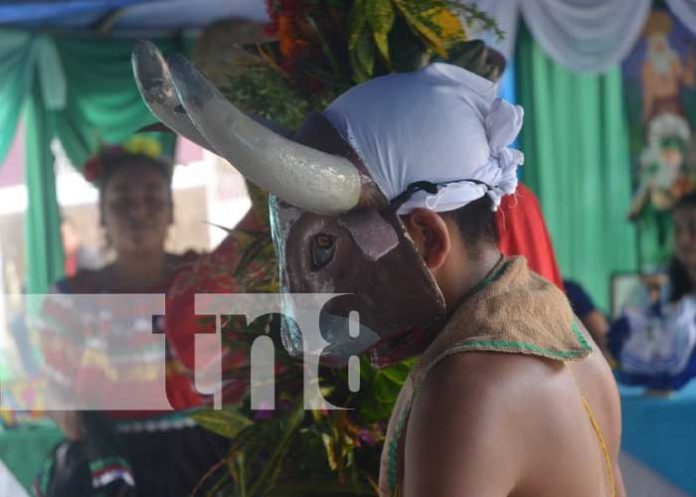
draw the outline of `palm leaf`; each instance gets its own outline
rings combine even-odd
[[[253,422],[235,410],[224,410],[202,409],[192,414],[191,417],[201,426],[209,431],[227,438],[236,438],[242,430],[252,425]]]

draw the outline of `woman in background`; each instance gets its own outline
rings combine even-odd
[[[153,385],[149,375],[161,372],[166,358],[167,399],[179,412],[161,413],[135,410],[98,412],[49,412],[69,439],[54,450],[34,484],[36,495],[53,497],[112,496],[175,497],[188,495],[209,469],[225,455],[226,440],[199,428],[186,414],[186,409],[197,407],[202,401],[170,353],[146,351],[142,341],[155,330],[136,331],[137,324],[123,317],[139,315],[132,298],[123,310],[92,308],[79,309],[79,300],[54,298],[44,312],[46,325],[40,331],[47,372],[53,394],[76,395],[99,402],[113,394],[109,385],[118,385],[120,391],[133,392],[129,407],[136,407],[138,395],[145,399]],[[164,293],[176,269],[195,259],[195,254],[176,255],[165,252],[165,243],[173,218],[171,166],[152,151],[152,144],[140,138],[126,147],[109,147],[85,164],[85,176],[98,186],[101,223],[109,245],[116,255],[113,262],[97,270],[84,270],[56,284],[56,291],[65,295],[82,294],[133,294]],[[108,361],[114,359],[115,349],[127,361],[117,377],[109,377]],[[107,357],[99,356],[99,350],[107,350]]]
[[[643,385],[654,390],[675,390],[680,388],[696,375],[696,192],[683,197],[675,205],[672,212],[674,231],[674,253],[666,278],[662,275],[646,278],[646,303],[643,307],[625,309],[623,315],[611,328],[609,338],[610,351],[619,360],[620,366],[617,377],[624,383]]]

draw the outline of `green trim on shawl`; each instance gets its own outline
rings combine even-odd
[[[525,342],[507,341],[501,340],[463,341],[448,350],[447,356],[458,352],[479,350],[488,351],[497,351],[509,353],[518,353],[527,354],[531,353],[556,360],[560,360],[577,359],[585,356],[591,348],[580,331],[576,321],[573,321],[572,330],[582,349],[577,351],[559,351],[546,348]]]
[[[389,443],[387,449],[389,451],[388,456],[388,484],[391,491],[393,494],[397,487],[398,473],[397,460],[398,462],[398,450],[404,428],[410,413],[414,397],[412,397],[408,405],[402,412],[394,432],[394,437]]]
[[[592,348],[587,341],[581,331],[578,324],[577,318],[573,320],[572,326],[572,330],[575,336],[578,340],[585,351],[591,351]]]
[[[466,293],[461,300],[459,306],[483,290],[491,284],[498,280],[510,264],[510,261],[503,256],[501,256],[500,260],[496,263],[487,276]]]

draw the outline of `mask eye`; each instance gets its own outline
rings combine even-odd
[[[313,269],[317,270],[322,268],[328,264],[333,259],[335,251],[335,237],[331,235],[322,233],[316,235],[313,239],[311,250]]]

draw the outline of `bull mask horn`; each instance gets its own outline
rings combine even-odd
[[[179,102],[183,107],[188,118],[211,150],[215,151],[229,161],[245,176],[253,182],[291,204],[308,211],[325,215],[336,215],[351,210],[359,204],[364,179],[356,167],[347,159],[322,152],[289,140],[251,119],[233,105],[182,56],[174,56],[165,61],[158,52],[157,58],[164,66],[163,73],[170,74]],[[157,50],[153,45],[146,50],[133,52],[136,60],[141,52],[151,59],[150,51]],[[142,66],[145,61],[135,60],[134,66]]]
[[[161,122],[171,129],[193,142],[206,149],[215,152],[214,148],[204,139],[190,120],[179,100],[173,83],[169,69],[159,49],[152,42],[141,41],[136,46],[132,54],[131,60],[136,83],[145,103],[152,113],[159,118]]]

